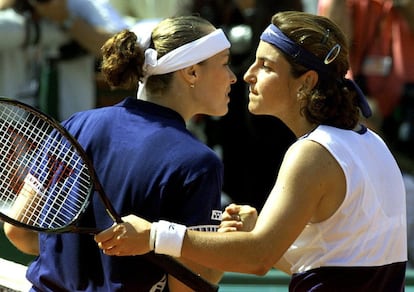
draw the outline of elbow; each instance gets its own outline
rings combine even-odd
[[[262,276],[266,275],[269,271],[271,268],[272,270],[273,265],[270,265],[266,263],[262,263],[255,266],[255,268],[252,272],[252,274],[254,274],[258,276]]]
[[[261,256],[254,259],[247,257],[248,261],[248,262],[243,263],[246,265],[244,271],[240,271],[242,272],[259,276],[263,276],[267,274],[273,267],[275,265],[275,261],[273,261],[268,257],[264,257],[263,255],[259,255]]]
[[[258,236],[259,240],[255,241],[249,246],[245,248],[245,252],[242,258],[243,261],[240,263],[240,267],[243,266],[246,268],[247,273],[256,275],[261,276],[266,275],[275,265],[280,259],[283,254],[279,253],[275,253],[275,251],[265,244],[263,243],[266,242],[259,237]]]
[[[265,276],[267,274],[268,270],[262,269],[258,270],[256,270],[256,271],[251,274],[253,274],[257,276]]]

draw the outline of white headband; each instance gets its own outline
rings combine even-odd
[[[144,76],[144,81],[139,83],[139,88],[137,96],[140,99],[145,98],[145,86],[147,78],[152,75],[160,75],[176,71],[198,63],[209,58],[226,49],[230,48],[230,43],[224,33],[220,28],[211,33],[175,49],[166,54],[157,60],[157,51],[149,47],[148,49],[150,37],[138,37],[138,42],[145,49]]]

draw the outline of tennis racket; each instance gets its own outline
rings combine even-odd
[[[79,219],[85,211],[94,193],[98,194],[108,214],[114,222],[121,223],[122,219],[113,208],[100,183],[90,160],[76,139],[54,119],[30,106],[12,99],[0,97],[0,219],[16,226],[27,228],[40,232],[57,233],[72,232],[96,234],[99,230],[92,228],[83,228],[77,225]],[[149,253],[143,256],[149,261],[157,265],[189,287],[197,291],[218,291],[218,286],[208,282],[169,256]]]

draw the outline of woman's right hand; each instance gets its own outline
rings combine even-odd
[[[222,215],[222,221],[218,230],[218,232],[244,231],[251,231],[254,227],[256,223],[258,215],[257,211],[255,208],[248,205],[243,205],[231,204],[226,207]]]

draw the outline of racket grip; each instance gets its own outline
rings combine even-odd
[[[209,282],[200,276],[196,274],[173,258],[169,256],[158,254],[152,252],[142,256],[146,258],[146,260],[158,266],[163,269],[169,274],[177,279],[195,291],[212,292],[218,292],[219,286]]]

